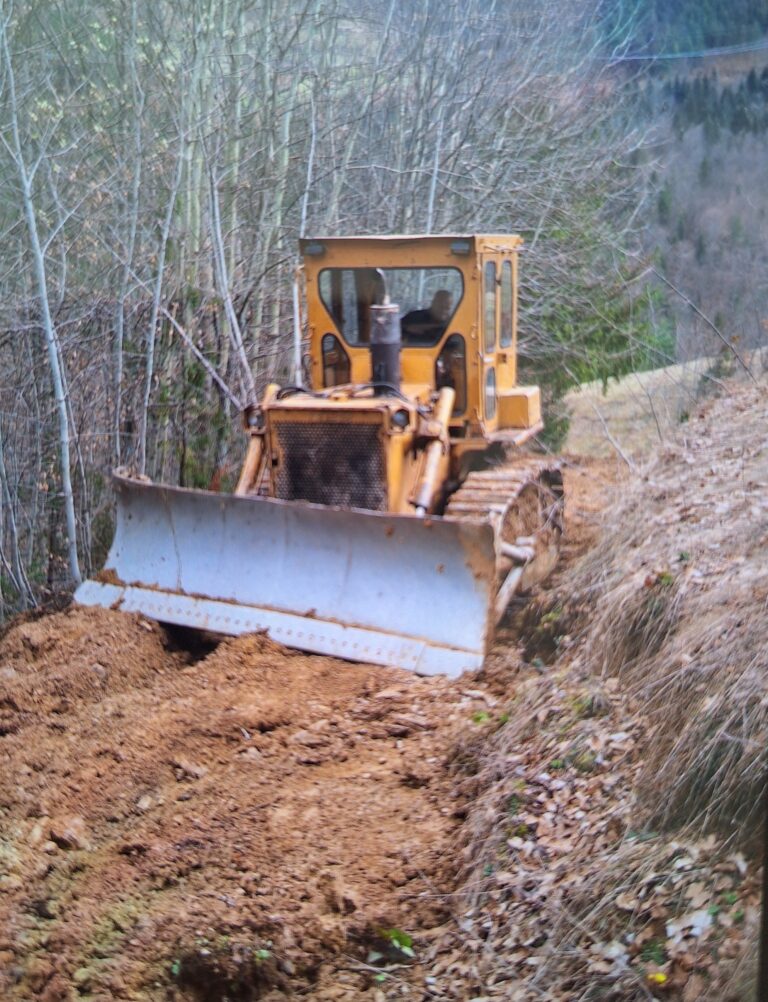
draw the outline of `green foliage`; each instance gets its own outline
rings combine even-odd
[[[642,947],[641,957],[643,961],[660,966],[666,962],[667,956],[664,941],[657,939],[651,939]]]
[[[674,128],[679,138],[690,128],[703,125],[705,140],[711,145],[717,142],[724,129],[735,135],[748,133],[763,134],[768,128],[768,67],[758,76],[754,69],[744,75],[738,84],[721,85],[715,72],[690,76],[675,76],[661,85],[660,92],[663,104],[671,107]],[[711,166],[706,156],[699,167],[699,178],[702,184],[708,184]],[[654,101],[646,101],[652,109]]]
[[[595,770],[597,762],[595,753],[590,750],[584,749],[570,753],[566,758],[567,764],[572,766],[579,772],[583,774],[590,774]]]
[[[586,693],[573,699],[571,704],[576,718],[585,719],[604,716],[608,711],[608,703],[596,693]]]
[[[570,424],[570,419],[566,407],[560,402],[553,400],[548,404],[545,427],[540,437],[546,446],[556,451],[566,439]]]
[[[659,294],[649,290],[634,299],[629,292],[631,275],[611,274],[606,270],[598,281],[574,271],[571,287],[558,289],[558,299],[550,304],[540,321],[546,333],[546,347],[537,358],[523,349],[521,368],[524,380],[541,385],[547,422],[544,439],[555,449],[562,443],[568,428],[568,419],[564,409],[557,407],[557,402],[572,388],[582,383],[600,382],[605,392],[610,380],[633,372],[668,364],[674,353],[674,342],[669,328],[651,320],[651,306],[663,310],[665,302]]]
[[[522,805],[522,801],[518,795],[514,794],[508,798],[506,807],[507,813],[513,816],[518,814]]]
[[[699,233],[697,237],[695,249],[695,256],[697,264],[702,265],[706,259],[706,243],[703,234]]]
[[[733,215],[729,221],[729,235],[732,242],[736,244],[744,242],[745,232],[744,224],[740,216]]]
[[[390,928],[392,929],[382,931],[382,938],[388,941],[397,950],[405,956],[412,959],[415,955],[413,947],[413,940],[411,936],[398,928]]]
[[[179,378],[170,378],[159,386],[156,393],[153,417],[157,425],[169,424],[175,431],[169,437],[172,444],[168,446],[178,464],[180,485],[200,489],[209,489],[218,471],[223,445],[231,435],[231,417],[215,398],[213,407],[211,389],[205,368],[197,359],[186,360]],[[233,486],[229,478],[221,481],[220,487],[224,490]]]
[[[666,226],[670,224],[672,209],[672,197],[669,185],[665,184],[659,192],[657,200],[657,215],[660,224]]]

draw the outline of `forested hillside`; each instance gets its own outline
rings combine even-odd
[[[605,60],[605,11],[586,1],[503,5],[490,0],[445,3],[392,0],[385,6],[341,0],[294,2],[158,3],[128,0],[122,6],[67,0],[54,8],[41,2],[13,7],[0,28],[0,491],[0,614],[30,605],[100,564],[113,529],[108,470],[123,463],[169,483],[231,486],[243,452],[237,414],[272,378],[288,378],[293,320],[291,283],[299,234],[497,230],[523,233],[521,338],[523,378],[543,384],[551,428],[559,430],[553,403],[575,384],[674,361],[677,351],[709,351],[677,294],[647,283],[649,255],[735,337],[762,329],[759,226],[765,79],[758,71],[738,87],[655,76],[653,86]],[[766,22],[766,4],[624,7],[618,4],[619,48],[632,49],[664,22],[679,49],[693,43],[682,28],[721,42],[750,37]],[[733,35],[723,36],[726,8]]]
[[[682,359],[714,354],[725,349],[720,335],[739,350],[764,346],[768,329],[766,305],[768,262],[764,237],[768,203],[768,61],[756,57],[752,66],[739,72],[707,61],[686,72],[675,63],[675,72],[642,81],[638,92],[637,113],[653,138],[644,155],[651,168],[651,201],[647,208],[644,248],[658,271],[679,291],[666,287],[662,315],[675,331],[676,355]],[[695,303],[701,314],[692,309],[686,299]]]

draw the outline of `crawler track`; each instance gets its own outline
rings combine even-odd
[[[497,582],[496,619],[501,619],[514,593],[527,589],[548,576],[557,562],[564,515],[563,473],[558,463],[524,456],[500,466],[470,473],[462,485],[450,498],[445,511],[447,516],[475,522],[487,520],[494,526],[497,542]]]

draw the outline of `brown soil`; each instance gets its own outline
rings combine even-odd
[[[451,917],[459,831],[465,810],[451,763],[458,739],[494,716],[498,689],[512,693],[520,662],[513,629],[502,637],[487,675],[453,681],[290,652],[257,635],[224,641],[212,651],[185,649],[159,625],[120,612],[74,607],[66,612],[13,622],[0,643],[0,998],[11,1000],[239,1000],[308,997],[319,1000],[397,997],[411,985],[411,998],[423,997],[425,970],[400,971],[391,964],[409,959],[386,932],[399,929],[413,936],[417,955]],[[567,469],[569,558],[588,547],[598,530],[599,499],[610,492],[618,467],[611,461],[575,462]],[[391,965],[385,986],[376,975],[382,964]]]

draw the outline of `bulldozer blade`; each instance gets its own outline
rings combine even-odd
[[[117,514],[116,531],[103,573],[79,586],[74,598],[80,603],[138,612],[162,622],[228,634],[264,631],[274,640],[291,647],[352,660],[403,667],[422,674],[456,675],[481,666],[491,631],[495,568],[494,534],[491,525],[440,518],[422,518],[255,497],[245,497],[157,485],[116,473]]]

